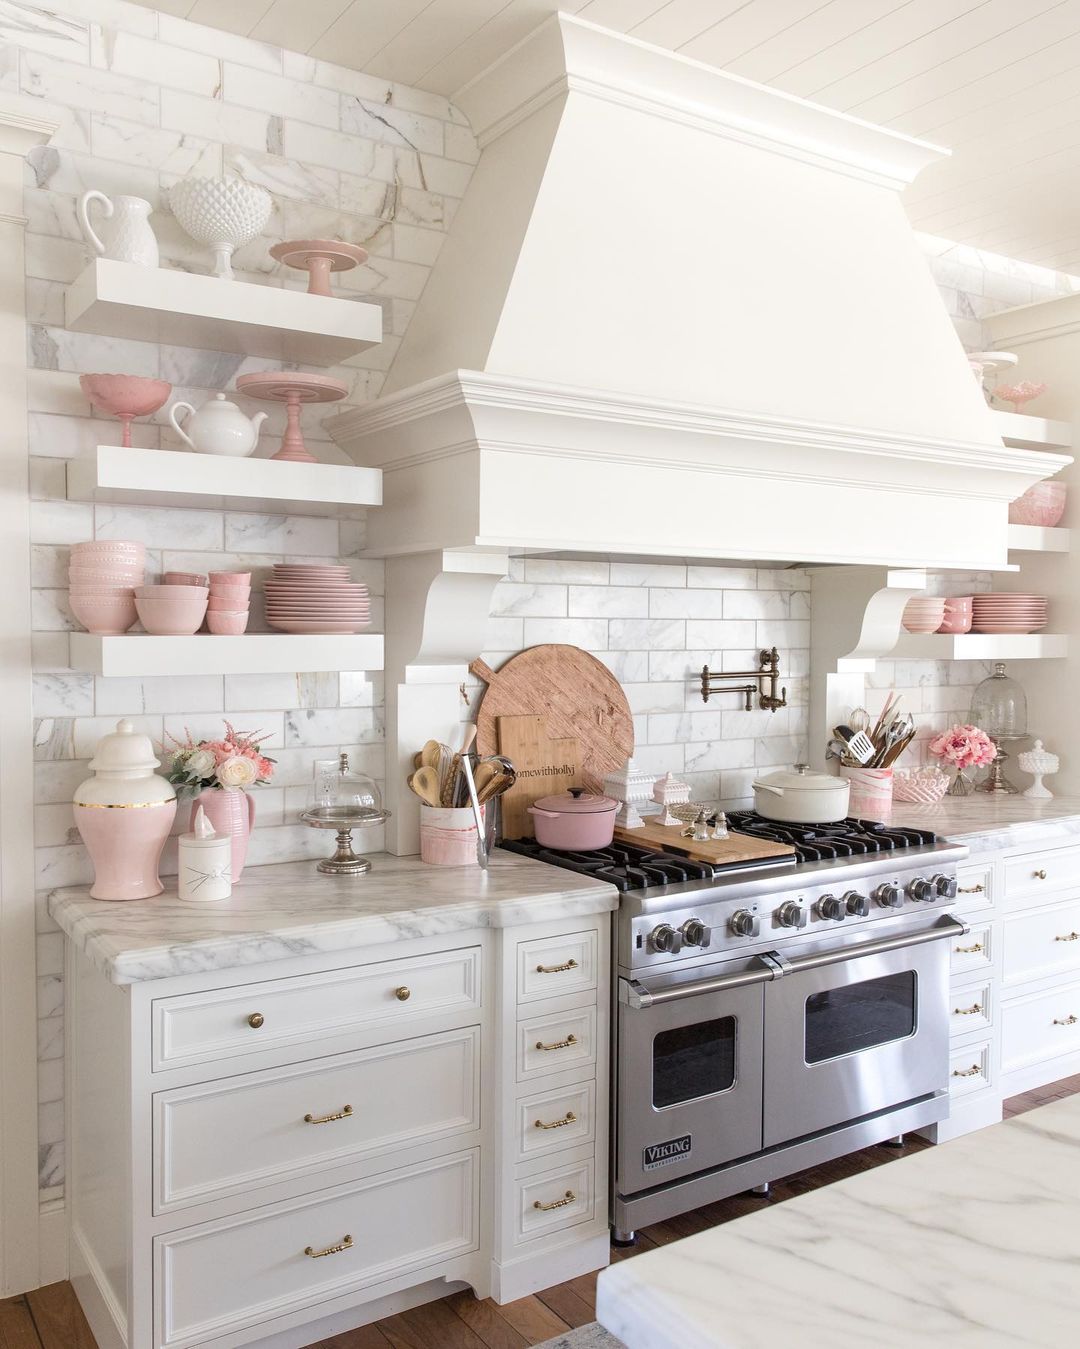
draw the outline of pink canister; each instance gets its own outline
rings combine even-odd
[[[422,805],[420,811],[420,858],[425,864],[451,866],[477,865],[477,828],[472,808],[445,808]]]
[[[131,720],[119,720],[116,732],[103,737],[89,766],[95,774],[75,789],[73,807],[75,822],[96,870],[90,897],[105,900],[148,899],[164,889],[158,873],[161,856],[176,814],[176,794],[172,785],[153,771],[158,765],[149,736],[136,732]]]

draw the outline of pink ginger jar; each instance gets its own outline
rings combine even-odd
[[[241,788],[206,788],[192,801],[189,829],[194,831],[196,815],[200,804],[216,835],[227,835],[231,838],[232,854],[231,878],[234,883],[239,881],[245,864],[250,832],[254,824],[255,810],[255,799]]]
[[[117,731],[103,737],[89,766],[95,773],[75,790],[73,805],[75,823],[93,861],[95,876],[90,897],[103,900],[133,900],[155,896],[164,890],[159,875],[160,859],[177,811],[174,786],[153,771],[159,764],[149,737],[136,731],[131,721],[124,719],[117,723]]]

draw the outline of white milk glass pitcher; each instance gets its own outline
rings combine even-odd
[[[85,237],[98,254],[109,259],[152,267],[160,265],[158,243],[149,222],[152,204],[141,198],[123,195],[111,198],[96,189],[83,194],[78,203],[78,219]],[[89,207],[94,202],[100,202],[105,218],[112,221],[106,243],[96,232],[90,222]]]

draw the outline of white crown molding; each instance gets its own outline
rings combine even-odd
[[[41,100],[23,95],[4,93],[0,95],[0,153],[5,154],[25,155],[34,146],[45,143],[59,128],[62,118],[61,112]]]

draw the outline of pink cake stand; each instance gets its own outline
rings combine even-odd
[[[275,245],[269,250],[272,257],[290,267],[308,271],[309,277],[308,293],[326,296],[332,295],[329,283],[330,272],[348,270],[363,264],[369,256],[367,250],[362,247],[339,240],[300,240],[283,242]]]
[[[256,399],[286,403],[287,424],[281,447],[271,459],[301,462],[318,462],[305,445],[300,426],[300,407],[302,403],[320,403],[340,400],[346,396],[347,386],[339,380],[317,374],[296,372],[260,372],[239,376],[235,382],[238,390]]]

